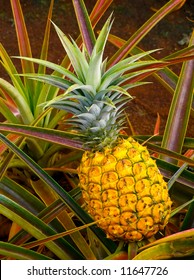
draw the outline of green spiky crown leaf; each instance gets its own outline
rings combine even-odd
[[[73,117],[69,121],[73,128],[81,134],[87,146],[97,150],[101,149],[106,146],[112,145],[117,139],[120,131],[123,126],[125,119],[123,112],[124,106],[132,97],[128,92],[129,89],[140,85],[145,84],[145,82],[130,82],[132,79],[141,75],[145,72],[153,71],[156,67],[156,61],[153,65],[153,61],[138,61],[143,57],[153,52],[153,51],[144,52],[124,59],[107,69],[107,59],[103,58],[105,47],[112,24],[111,17],[109,17],[102,29],[96,41],[91,54],[88,53],[83,43],[82,51],[73,39],[70,40],[54,23],[54,26],[73,67],[73,72],[63,67],[50,62],[37,59],[33,59],[33,61],[51,68],[59,72],[63,77],[51,75],[39,75],[35,77],[31,77],[63,89],[64,93],[47,103],[45,107],[52,107],[72,113]]]

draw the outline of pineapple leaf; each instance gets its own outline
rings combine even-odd
[[[76,73],[78,78],[83,82],[85,81],[85,73],[87,72],[88,68],[88,64],[86,59],[84,55],[85,54],[81,52],[76,44],[71,42],[63,32],[53,23],[54,26],[60,39],[65,50],[71,62]]]
[[[99,90],[102,90],[109,86],[112,83],[126,72],[129,71],[138,71],[138,68],[142,70],[142,71],[148,68],[149,69],[158,69],[164,66],[165,64],[165,62],[159,61],[155,62],[151,61],[136,61],[139,59],[146,55],[146,54],[142,55],[143,54],[139,55],[135,55],[124,60],[115,65],[106,71],[102,77],[102,81]],[[148,54],[149,52],[145,52]]]
[[[183,209],[187,207],[189,207],[187,206],[194,202],[194,198],[184,203],[172,210],[172,211],[170,215],[172,217]]]
[[[33,79],[39,81],[44,82],[51,85],[59,88],[65,90],[70,87],[73,83],[72,82],[61,77],[55,76],[44,74],[26,74],[24,75],[30,79]],[[20,74],[20,76],[25,76],[22,74]]]
[[[54,0],[51,0],[48,14],[45,31],[44,33],[44,37],[41,50],[40,59],[45,60],[48,58],[49,41],[50,37],[51,21],[54,3]],[[36,89],[36,94],[33,94],[33,102],[36,108],[35,109],[35,117],[39,115],[40,111],[39,112],[40,108],[36,110],[37,106],[36,105],[40,104],[41,101],[42,103],[42,99],[43,99],[48,95],[42,94],[41,90],[42,91],[43,89],[45,93],[45,91],[44,86],[39,82],[37,80]],[[42,65],[39,65],[38,67],[38,71],[36,71],[40,74],[45,74],[46,72],[46,67]],[[40,93],[41,92],[41,95]]]
[[[173,94],[178,78],[178,76],[171,70],[167,67],[163,68],[165,69],[161,69],[157,72],[159,73],[153,73],[153,76],[172,94]],[[126,42],[126,41],[118,37],[111,34],[109,36],[109,41],[115,45],[116,47],[121,48]],[[136,55],[136,54],[144,52],[143,50],[138,47],[134,47],[130,52],[131,55]],[[144,59],[155,60],[151,55],[147,55]]]
[[[92,96],[96,95],[95,94],[95,92],[92,86],[92,85],[89,84],[88,86],[88,84],[84,85],[79,85],[73,84],[75,85],[70,86],[65,93],[65,95],[68,95],[68,93],[73,92],[76,90],[79,90],[77,89],[82,90],[87,92]]]
[[[66,235],[70,234],[71,230],[72,231],[71,238],[82,253],[86,259],[95,259],[95,257],[92,252],[83,236],[81,234],[79,230],[79,227],[77,227],[66,209],[65,210],[65,206],[63,203],[64,209],[63,209],[58,217],[59,222],[61,223],[65,230],[63,233],[57,233],[51,237],[47,237],[48,241],[55,240]],[[44,202],[47,207],[54,203],[55,203],[58,198],[58,197],[55,192],[40,180],[36,181],[36,182],[32,181],[31,184],[34,190],[38,195]],[[34,242],[39,242],[39,244],[45,244],[46,240],[47,239],[45,239],[40,241],[40,240]],[[29,243],[24,245],[27,246],[31,245],[30,247],[32,248],[32,243],[31,242]],[[58,235],[61,234],[61,236]]]
[[[18,123],[18,119],[16,115],[13,113],[16,113],[17,115],[17,113],[14,107],[12,109],[11,104],[10,104],[4,99],[0,97],[0,111],[1,113],[6,119],[7,120],[11,123],[15,123],[16,124]]]
[[[173,240],[170,242],[165,242],[164,238],[160,239],[161,241],[162,239],[163,243],[158,244],[143,251],[136,255],[133,259],[134,260],[157,260],[174,259],[178,259],[189,256],[193,256],[194,252],[194,237],[192,236],[188,238],[183,237],[177,240]]]
[[[86,83],[87,85],[91,85],[93,88],[93,89],[97,91],[99,86],[100,86],[101,80],[101,70],[102,56],[102,52],[101,52],[97,54],[96,55],[93,59],[90,59],[89,68],[86,74]]]
[[[92,25],[93,30],[99,20],[105,13],[106,11],[109,7],[113,1],[114,0],[99,0],[97,1],[96,1],[95,5],[90,15],[90,16],[91,21]]]
[[[89,123],[96,121],[96,116],[91,114],[92,113],[83,113],[76,116],[79,118],[81,118],[81,120],[86,120],[86,124],[87,122],[89,126],[91,124]]]
[[[127,56],[134,47],[146,36],[155,25],[159,22],[169,13],[177,6],[183,1],[181,0],[172,0],[165,3],[167,4],[163,6],[155,13],[154,13],[152,17],[151,17],[134,33],[133,34],[119,50],[109,59],[108,63],[108,67],[110,67],[116,64]]]
[[[140,248],[139,247],[139,252],[143,251],[147,249],[155,246],[156,245],[161,244],[165,242],[167,242],[169,243],[173,241],[180,240],[184,240],[188,238],[189,239],[194,237],[194,229],[191,229],[187,230],[173,234],[170,235],[157,240],[144,246]]]
[[[7,197],[3,196],[5,195],[0,194],[1,202],[0,208],[0,212],[7,217],[14,221],[33,236],[38,239],[47,237],[47,236],[55,234],[55,231],[40,219],[30,212]],[[60,258],[63,259],[71,259],[74,254],[74,258],[76,256],[75,251],[75,249],[63,239],[59,241],[55,242],[47,243],[46,246]],[[77,253],[77,258],[78,256],[78,251]]]
[[[124,88],[124,87],[117,86],[115,85],[111,85],[113,86],[109,86],[107,89],[107,91],[115,91],[124,95],[125,95],[130,99],[132,99],[132,97]]]
[[[20,56],[25,56],[32,57],[32,53],[28,34],[26,27],[25,21],[21,5],[20,6],[20,1],[11,1],[11,5],[14,18],[14,22],[18,41],[18,45],[20,54]],[[22,72],[25,73],[34,73],[34,66],[32,61],[21,61],[22,67]],[[30,81],[25,78],[25,83],[27,87],[33,91],[34,91],[34,81]]]
[[[96,41],[95,35],[92,26],[88,13],[83,0],[77,1],[73,0],[74,10],[77,17],[77,20],[82,38],[85,45],[89,54],[91,54],[93,47]],[[96,4],[99,5],[99,3]]]
[[[94,116],[98,117],[100,114],[101,110],[97,104],[93,104],[88,108],[87,109],[90,114],[96,115]]]
[[[17,88],[5,80],[1,78],[0,79],[0,88],[5,91],[11,96],[13,100],[17,105],[18,108],[21,113],[22,121],[23,119],[24,124],[28,124],[32,122],[33,122],[34,118],[31,111],[30,107],[27,101],[20,93]]]
[[[25,248],[23,248],[20,246],[19,246],[5,242],[0,241],[0,254],[4,256],[8,257],[12,259],[19,260],[51,260],[51,258],[47,256],[36,252]]]
[[[165,129],[163,139],[162,146],[166,148],[177,152],[181,152],[183,145],[185,136],[187,131],[190,115],[193,100],[194,78],[193,71],[194,73],[194,60],[189,60],[191,61],[184,62],[181,70],[180,77],[178,81],[177,86],[174,93]],[[193,45],[194,43],[194,31],[191,37],[190,44]],[[167,157],[166,160],[170,160]]]
[[[33,61],[35,63],[43,65],[63,75],[67,77],[73,82],[77,84],[83,84],[73,73],[62,66],[51,62],[39,59],[26,57],[21,57],[15,56],[13,57],[22,59],[21,58],[25,60]],[[31,75],[33,78],[33,74],[27,74],[27,76]],[[25,73],[24,75],[26,75]]]
[[[182,165],[170,179],[168,182],[168,188],[170,191],[170,189],[176,181],[182,172],[188,167],[188,163],[186,163],[182,164]],[[194,156],[192,156],[191,159],[194,159]]]
[[[23,84],[21,79],[17,75],[18,73],[15,66],[14,65],[11,59],[8,54],[4,48],[2,44],[0,44],[0,55],[1,59],[0,62],[10,76],[13,84],[19,91],[22,97],[26,99],[27,100],[29,100],[28,91],[25,91],[25,87]]]
[[[186,229],[194,228],[194,202],[193,202],[189,205],[188,210],[185,217],[184,218],[183,222],[181,226],[181,231],[188,230]]]
[[[95,44],[91,55],[91,59],[93,60],[93,59],[97,54],[101,52],[103,53],[107,42],[108,36],[110,32],[111,26],[112,28],[113,21],[111,22],[112,15],[110,15],[109,18],[108,18],[103,26],[102,30],[100,32]]]
[[[57,144],[60,144],[67,147],[76,149],[81,150],[83,149],[81,140],[80,142],[70,138],[75,138],[76,134],[66,132],[62,131],[45,128],[21,125],[7,124],[0,123],[0,130],[3,131],[7,131],[7,129],[11,132],[13,133],[17,133],[23,136],[30,136]]]

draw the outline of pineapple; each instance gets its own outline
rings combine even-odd
[[[90,54],[83,45],[82,52],[75,42],[66,37],[56,25],[55,28],[72,64],[74,72],[60,68],[61,73],[64,74],[65,78],[53,77],[39,77],[40,80],[48,82],[53,85],[61,87],[66,92],[46,104],[52,107],[65,110],[73,114],[70,122],[74,129],[79,132],[80,137],[85,144],[85,150],[78,171],[80,186],[88,213],[97,221],[98,226],[104,230],[108,238],[130,242],[139,241],[145,238],[149,238],[164,228],[168,221],[171,210],[171,202],[168,192],[167,185],[150,155],[146,147],[141,145],[131,137],[127,139],[120,133],[123,128],[125,117],[123,113],[124,105],[133,97],[127,92],[130,88],[144,84],[143,82],[131,83],[132,79],[150,71],[156,70],[157,62],[139,60],[153,51],[147,52],[125,58],[109,68],[107,66],[107,59],[103,58],[105,46],[112,23],[109,17],[101,31]]]
[[[119,240],[132,241],[139,241],[145,238],[149,238],[159,231],[163,229],[167,223],[170,215],[171,203],[168,193],[167,185],[159,171],[154,160],[150,156],[146,147],[143,146],[130,137],[127,139],[118,138],[112,147],[106,147],[101,151],[86,151],[83,156],[78,170],[83,196],[86,202],[88,211],[93,218],[98,221],[99,226],[105,230],[108,238]]]

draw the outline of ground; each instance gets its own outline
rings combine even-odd
[[[194,0],[187,0],[185,5],[180,9],[170,14],[157,25],[141,42],[139,46],[146,50],[159,48],[162,50],[156,54],[161,58],[169,54],[186,46],[194,24]],[[126,110],[136,134],[153,134],[155,124],[158,112],[161,118],[161,122],[160,133],[163,133],[172,97],[165,89],[154,81],[151,85],[140,87],[132,92],[136,98],[128,104]],[[153,0],[140,0],[136,1],[124,0],[114,0],[110,8],[98,26],[99,30],[107,16],[114,10],[114,24],[112,29],[112,33],[121,37],[127,39],[148,19],[153,15],[154,9],[158,9],[168,1],[161,0],[159,1]],[[27,0],[29,1],[20,0],[22,5],[34,57],[39,57],[47,15],[50,0]],[[17,41],[14,27],[10,1],[6,0],[1,0],[0,17],[0,41],[10,55],[18,55]],[[62,29],[64,33],[69,34],[75,39],[79,33],[75,17],[71,0],[55,0],[53,15],[53,21]],[[53,29],[52,32],[49,51],[49,60],[59,63],[64,55],[63,49]],[[194,137],[194,119],[191,117],[187,135]],[[85,3],[90,12],[96,1],[92,0],[86,0]],[[110,55],[116,50],[113,46],[109,45],[107,54]],[[4,70],[0,66],[0,76],[4,78],[8,78]],[[180,70],[180,65],[176,65],[173,69],[178,74]],[[18,60],[14,60],[17,67],[20,67]]]

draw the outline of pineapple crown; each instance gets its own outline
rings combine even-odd
[[[152,61],[138,61],[138,60],[154,51],[144,52],[140,54],[134,55],[121,60],[109,68],[107,66],[107,59],[103,59],[105,47],[113,21],[110,16],[105,23],[96,40],[91,54],[88,53],[84,44],[81,50],[73,39],[67,37],[54,23],[54,26],[72,65],[73,71],[68,70],[61,66],[57,66],[57,70],[64,76],[60,77],[52,75],[47,75],[36,77],[38,79],[63,89],[65,92],[50,101],[45,105],[72,113],[73,117],[68,121],[78,132],[88,147],[99,150],[106,146],[112,145],[117,139],[120,131],[123,126],[125,119],[123,112],[124,106],[132,97],[128,92],[129,89],[146,83],[140,82],[133,83],[129,81],[135,77],[151,70],[154,68],[148,70],[142,69],[142,66],[148,66]],[[45,65],[55,69],[54,63],[45,63]]]

